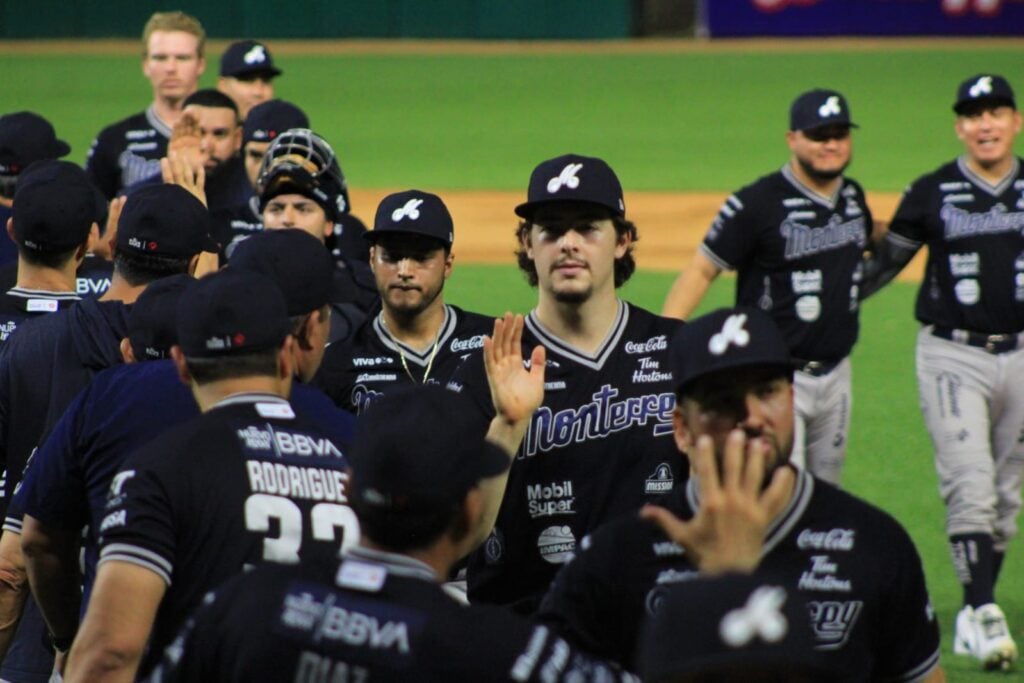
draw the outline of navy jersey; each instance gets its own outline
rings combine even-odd
[[[0,203],[0,227],[4,228],[0,233],[0,266],[6,265],[12,263],[16,263],[18,258],[18,252],[16,243],[10,237],[6,231],[7,220],[12,217],[12,209],[4,204]]]
[[[526,319],[523,336],[524,359],[538,343],[547,348],[544,403],[534,414],[512,468],[494,532],[469,559],[468,582],[470,600],[509,605],[521,613],[532,613],[560,566],[572,556],[577,540],[614,516],[639,507],[652,495],[659,497],[688,476],[688,466],[677,450],[672,435],[672,414],[676,403],[669,365],[669,340],[681,322],[655,315],[620,300],[618,314],[606,341],[591,355],[574,348],[547,331],[532,312]],[[449,387],[472,394],[488,422],[493,412],[481,354],[474,355],[457,370]]]
[[[10,336],[14,333],[20,323],[29,319],[66,308],[80,300],[79,296],[70,292],[57,292],[13,287],[0,296],[0,344],[5,343]]]
[[[992,334],[1021,332],[1024,328],[1024,180],[1019,159],[1015,159],[1013,171],[997,186],[993,186],[970,170],[961,157],[916,180],[905,192],[889,228],[888,239],[905,248],[929,247],[926,273],[917,297],[916,316],[922,323]]]
[[[791,501],[769,528],[759,570],[797,590],[806,603],[817,648],[830,658],[833,669],[847,672],[853,680],[913,680],[937,665],[939,654],[938,627],[929,600],[920,559],[909,536],[893,518],[868,503],[800,471]],[[671,584],[695,578],[698,573],[681,547],[668,540],[656,525],[629,515],[611,523],[586,540],[579,555],[560,572],[543,603],[538,617],[582,647],[630,666],[635,664],[638,636],[645,616],[654,612]],[[683,519],[691,518],[699,503],[695,485],[691,481],[666,500],[666,506]]]
[[[699,249],[721,270],[737,270],[736,304],[757,307],[770,314],[782,330],[793,356],[802,360],[836,362],[848,356],[859,333],[859,285],[862,275],[862,256],[872,230],[872,218],[859,183],[845,177],[833,197],[823,197],[800,183],[787,164],[781,171],[763,177],[727,198]]]
[[[57,421],[74,398],[100,370],[121,363],[120,342],[127,334],[127,317],[130,307],[119,301],[100,302],[94,299],[85,299],[69,309],[22,323],[17,333],[4,344],[0,353],[0,452],[6,472],[0,513],[5,513],[9,498],[20,478],[30,455]]]
[[[182,625],[188,612],[198,604],[205,593],[249,565],[263,561],[335,565],[341,548],[358,540],[358,523],[347,503],[347,460],[330,432],[296,414],[287,400],[264,394],[238,394],[223,400],[206,413],[168,432],[129,456],[111,482],[105,518],[101,521],[99,566],[108,561],[123,561],[143,566],[161,577],[168,587],[158,611],[150,641],[151,650],[139,671],[146,671]]]
[[[416,350],[392,337],[383,321],[382,312],[367,319],[348,341],[328,347],[315,383],[328,394],[337,405],[353,413],[360,413],[376,398],[397,387],[414,383],[446,383],[458,365],[473,351],[482,349],[484,336],[493,330],[494,319],[445,304],[445,315],[434,344],[423,350]]]
[[[136,114],[103,129],[94,140],[87,156],[85,169],[97,187],[107,199],[112,199],[123,189],[151,176],[160,174],[159,160],[166,154],[172,128],[161,120],[151,106],[143,112]]]
[[[113,269],[113,261],[108,261],[91,253],[86,255],[76,272],[75,289],[76,298],[97,298],[106,292],[110,286]],[[0,266],[0,290],[6,290],[16,287],[18,276],[18,263],[16,262]]]
[[[288,681],[307,682],[319,681],[448,683],[452,681],[546,683],[612,683],[638,680],[614,666],[579,653],[544,626],[535,625],[495,607],[465,606],[452,600],[438,584],[431,567],[405,556],[354,548],[336,572],[265,566],[232,580],[204,602],[150,679],[155,682],[206,681],[249,683]]]

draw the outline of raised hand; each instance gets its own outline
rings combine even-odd
[[[511,425],[529,419],[543,401],[544,391],[545,349],[540,345],[533,349],[528,368],[524,366],[521,348],[524,321],[523,316],[506,313],[502,318],[496,318],[492,335],[484,338],[483,357],[493,404],[498,417]]]
[[[765,465],[768,449],[758,440],[749,442],[741,429],[728,434],[723,454],[720,477],[713,440],[705,434],[698,438],[695,452],[691,453],[693,468],[700,494],[700,506],[691,520],[683,521],[664,508],[652,505],[645,506],[640,513],[643,518],[658,524],[668,537],[683,547],[702,573],[714,575],[731,571],[751,572],[759,565],[765,534],[769,525],[790,499],[795,481],[795,473],[790,467],[779,467],[775,472],[768,487],[764,489]]]

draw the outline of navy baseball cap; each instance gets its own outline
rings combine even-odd
[[[274,280],[284,295],[289,316],[305,315],[324,306],[331,301],[335,263],[320,241],[302,229],[265,230],[240,242],[232,255],[229,267],[261,273]]]
[[[775,322],[760,309],[740,307],[718,309],[682,325],[673,336],[670,345],[670,363],[677,392],[690,385],[696,380],[720,371],[759,366],[777,368],[792,373],[793,364],[787,344]]]
[[[375,400],[358,418],[353,447],[349,455],[352,468],[351,497],[369,509],[410,514],[442,509],[459,503],[468,491],[482,479],[500,474],[511,466],[511,456],[498,446],[486,439],[467,397],[436,385],[416,385],[389,392]]]
[[[0,116],[0,175],[17,175],[35,161],[61,158],[71,151],[67,143],[57,138],[53,126],[44,118],[32,112],[22,111]]]
[[[140,187],[129,194],[120,215],[116,239],[116,250],[175,258],[190,257],[202,251],[218,253],[219,247],[209,234],[210,220],[207,209],[196,197],[180,186],[168,184],[153,184]]]
[[[1014,93],[1008,81],[1003,76],[992,74],[978,74],[963,81],[958,88],[953,110],[958,114],[962,114],[967,109],[973,105],[980,102],[987,104],[991,103],[1008,105],[1016,110]]]
[[[243,124],[243,131],[242,140],[243,146],[249,142],[269,142],[275,139],[281,132],[294,128],[308,129],[310,125],[307,115],[299,108],[293,104],[279,99],[275,99],[265,102],[261,102],[251,108]]]
[[[274,66],[270,50],[263,44],[253,40],[244,40],[235,42],[228,46],[221,58],[220,67],[220,76],[227,77],[241,78],[250,75],[263,74],[270,78],[278,77],[283,72]]]
[[[365,232],[363,237],[374,243],[384,235],[397,234],[415,234],[434,238],[451,247],[454,239],[453,221],[449,211],[439,196],[414,189],[392,194],[383,198],[377,209],[373,231]]]
[[[279,348],[292,329],[284,297],[277,285],[268,277],[259,273],[229,267],[198,279],[182,296],[177,306],[177,326],[178,342],[185,356],[192,358],[210,358]]]
[[[170,350],[177,342],[177,307],[182,295],[196,281],[189,275],[183,273],[158,279],[149,284],[143,291],[132,306],[127,319],[127,333],[136,361],[155,360],[170,357]]]
[[[529,184],[527,201],[515,207],[515,213],[521,217],[529,220],[541,205],[556,202],[582,202],[598,205],[607,209],[614,215],[623,216],[625,209],[621,184],[615,173],[606,162],[598,158],[569,154],[541,162],[532,172]]]
[[[16,241],[22,247],[37,253],[67,252],[85,243],[88,239],[92,225],[97,222],[104,209],[101,199],[85,172],[74,163],[58,160],[36,161],[18,176],[12,209],[13,229]]]
[[[798,592],[770,575],[727,574],[716,578],[695,578],[666,587],[658,598],[655,614],[646,623],[641,637],[639,663],[643,680],[656,683],[703,680],[773,680],[830,681],[847,680],[842,672],[830,667],[818,649],[811,628],[809,607]]]
[[[790,109],[790,131],[797,131],[811,130],[820,127],[837,125],[855,128],[859,126],[851,121],[849,105],[844,97],[837,91],[825,89],[815,89],[803,93],[794,100]]]

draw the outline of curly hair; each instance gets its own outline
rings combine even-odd
[[[624,255],[616,260],[614,266],[614,286],[618,288],[627,282],[635,271],[636,265],[633,249],[633,244],[639,240],[637,227],[631,222],[620,216],[612,215],[611,219],[618,238],[628,234],[631,242]],[[531,286],[538,286],[538,277],[536,267],[533,261],[527,254],[523,244],[527,239],[533,223],[528,220],[523,220],[516,229],[516,237],[520,247],[515,251],[518,267],[522,270]]]

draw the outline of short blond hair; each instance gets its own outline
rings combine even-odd
[[[142,34],[143,48],[143,57],[148,56],[148,42],[152,34],[156,31],[180,31],[194,35],[197,39],[198,55],[201,59],[204,55],[206,37],[206,33],[201,23],[194,17],[181,11],[174,11],[170,12],[155,12],[146,23]]]

